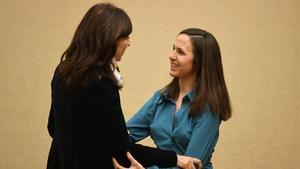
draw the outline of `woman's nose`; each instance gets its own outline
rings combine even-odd
[[[130,46],[131,44],[129,37],[127,40],[127,46]]]
[[[175,60],[176,58],[174,51],[170,51],[172,52],[169,54],[169,59],[171,60]]]

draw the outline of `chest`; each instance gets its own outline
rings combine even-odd
[[[176,111],[176,103],[167,102],[167,103],[160,104],[155,108],[154,113],[153,119],[150,125],[150,130],[151,136],[157,146],[161,148],[170,148],[175,151],[183,153],[188,145],[190,139],[193,131],[193,119],[188,116],[189,108],[189,104],[182,103],[181,107]]]

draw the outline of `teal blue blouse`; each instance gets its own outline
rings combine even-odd
[[[208,108],[207,108],[199,115],[195,117],[189,117],[188,115],[190,103],[194,95],[194,92],[190,92],[183,98],[181,108],[175,113],[176,104],[174,100],[164,95],[163,96],[158,90],[145,104],[128,122],[127,125],[131,140],[137,142],[150,135],[157,147],[164,150],[172,150],[181,155],[185,155],[198,158],[202,161],[203,169],[212,169],[211,157],[218,140],[219,132],[219,127],[221,122],[219,117],[212,114]],[[154,166],[151,168],[158,168]]]

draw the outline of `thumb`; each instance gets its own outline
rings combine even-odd
[[[139,162],[135,160],[133,156],[128,152],[127,151],[127,156],[131,163],[131,167],[132,166],[136,167],[140,169],[144,169],[144,168]]]
[[[114,158],[112,158],[113,165],[115,169],[119,169],[120,167],[120,166],[116,159]]]

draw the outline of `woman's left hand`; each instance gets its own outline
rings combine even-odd
[[[128,169],[145,169],[139,162],[134,159],[132,155],[128,152],[127,151],[127,156],[129,160],[131,163],[131,165]],[[127,169],[127,168],[124,167],[119,164],[115,158],[112,159],[113,163],[115,169]]]

